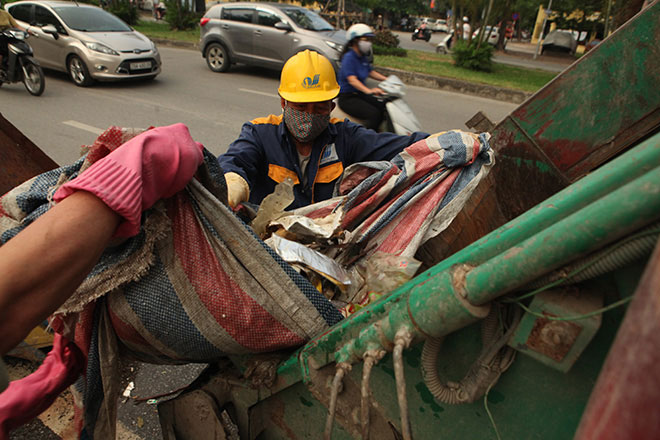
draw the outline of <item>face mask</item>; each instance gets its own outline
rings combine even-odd
[[[300,142],[306,143],[312,141],[321,133],[326,129],[329,123],[330,115],[323,115],[301,111],[286,106],[284,109],[284,120],[286,125],[292,136]]]
[[[372,43],[369,41],[358,41],[358,47],[360,51],[363,55],[368,55],[371,51],[372,47]]]

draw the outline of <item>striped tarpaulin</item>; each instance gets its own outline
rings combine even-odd
[[[411,145],[391,161],[367,162],[354,164],[346,168],[334,191],[337,197],[292,211],[294,215],[275,221],[286,226],[297,223],[308,225],[310,221],[322,225],[331,225],[337,229],[326,236],[337,236],[339,232],[349,231],[348,239],[340,243],[343,251],[334,257],[339,262],[355,261],[352,257],[359,254],[363,259],[376,252],[412,257],[422,243],[443,231],[460,211],[476,186],[487,174],[494,163],[494,155],[488,143],[489,135],[485,133],[477,134],[454,130],[432,135]]]
[[[265,352],[298,346],[343,318],[336,308],[304,278],[280,258],[202,184],[194,178],[186,189],[169,199],[161,201],[143,215],[142,228],[137,236],[109,247],[78,290],[62,307],[51,321],[56,329],[71,328],[71,322],[76,322],[74,339],[88,358],[86,376],[76,385],[84,407],[84,426],[87,434],[99,438],[108,438],[114,425],[107,417],[116,403],[114,399],[103,399],[117,371],[112,364],[117,347],[139,359],[160,363],[212,362],[228,355]],[[75,177],[90,162],[82,159],[72,165],[40,175],[9,192],[1,198],[0,238],[3,244],[52,206],[50,198],[59,184]],[[86,157],[97,159],[122,144],[132,133],[112,127],[101,136]],[[224,178],[214,156],[205,151],[205,164],[209,175],[219,184],[224,184]]]

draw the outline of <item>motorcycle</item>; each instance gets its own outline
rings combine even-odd
[[[38,62],[32,57],[33,51],[31,47],[25,40],[29,35],[27,32],[16,29],[7,29],[2,31],[2,35],[6,38],[8,47],[8,55],[3,57],[2,64],[0,67],[0,85],[4,83],[23,82],[28,92],[34,96],[38,96],[42,94],[45,88],[45,77],[42,69]]]
[[[409,135],[413,132],[418,131],[422,131],[421,125],[411,109],[403,99],[405,95],[405,84],[395,75],[391,75],[379,83],[378,87],[386,93],[376,98],[385,102],[385,112],[383,120],[377,132],[390,132],[401,135]],[[347,114],[337,105],[333,111],[331,117],[343,119],[346,118],[354,122],[363,124],[363,122]]]
[[[436,49],[436,53],[441,54],[451,54],[452,52],[451,48],[454,42],[454,30],[445,35],[441,41],[437,44]]]
[[[414,41],[418,39],[424,40],[428,42],[431,38],[432,32],[430,29],[426,28],[423,29],[419,27],[415,29],[415,30],[412,34],[412,41]]]

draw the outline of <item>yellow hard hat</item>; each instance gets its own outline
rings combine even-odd
[[[304,50],[289,58],[282,69],[280,83],[278,91],[281,97],[288,101],[295,102],[318,102],[332,100],[338,95],[340,89],[336,79],[335,72],[330,62],[327,58],[316,52],[308,50]]]

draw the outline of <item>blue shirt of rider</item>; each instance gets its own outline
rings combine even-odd
[[[372,69],[372,68],[367,57],[358,55],[354,50],[350,50],[342,57],[339,77],[340,93],[353,93],[358,91],[348,83],[348,76],[356,76],[360,82],[364,83]]]

